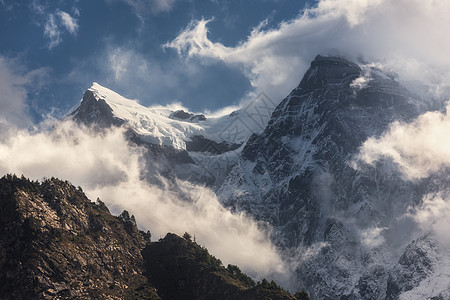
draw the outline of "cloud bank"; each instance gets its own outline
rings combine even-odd
[[[212,254],[218,257],[225,263],[236,264],[257,278],[279,276],[285,275],[288,270],[270,240],[266,231],[261,229],[256,222],[243,214],[234,214],[222,207],[214,193],[208,189],[181,181],[177,182],[179,192],[174,192],[162,177],[163,187],[152,185],[142,179],[143,167],[141,152],[139,148],[129,146],[122,129],[114,129],[102,135],[90,133],[88,129],[78,127],[70,121],[63,122],[49,123],[49,129],[43,129],[34,133],[24,130],[17,130],[0,144],[0,174],[13,173],[22,174],[33,179],[40,179],[53,176],[68,180],[82,187],[90,199],[100,198],[117,214],[125,209],[136,216],[138,224],[141,228],[150,230],[154,238],[162,237],[168,232],[182,234],[187,231],[196,236],[197,241],[208,248]]]
[[[365,61],[381,63],[386,68],[395,70],[403,80],[420,80],[438,90],[441,86],[450,84],[450,34],[447,29],[450,25],[450,2],[443,0],[428,1],[412,0],[389,1],[385,0],[347,0],[343,1],[331,0],[320,0],[315,7],[305,9],[297,18],[280,24],[274,29],[266,29],[264,22],[253,30],[246,40],[234,46],[227,46],[211,40],[208,36],[208,24],[211,20],[194,20],[175,38],[164,45],[165,48],[175,49],[181,57],[189,59],[195,57],[207,60],[219,60],[231,66],[239,66],[248,77],[256,91],[264,91],[276,99],[282,99],[289,91],[297,85],[312,59],[318,54],[334,54],[343,55],[354,59],[363,57]]]

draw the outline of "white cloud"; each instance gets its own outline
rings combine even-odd
[[[437,112],[439,111],[428,112],[420,116],[411,123],[405,123],[395,122],[390,127],[382,136],[378,138],[372,137],[365,141],[360,150],[360,154],[359,158],[366,163],[372,164],[383,157],[387,157],[393,160],[403,174],[410,179],[415,179],[424,178],[449,168],[450,166],[450,134],[450,105],[447,105],[447,112]]]
[[[39,26],[43,26],[44,30],[44,35],[49,41],[48,48],[51,49],[59,45],[63,41],[62,36],[66,30],[71,36],[76,36],[79,28],[78,21],[75,17],[72,16],[68,13],[57,9],[53,12],[48,6],[43,4],[37,0],[33,0],[30,5],[31,11],[36,14],[38,19],[37,24]],[[79,16],[79,11],[75,6],[72,9],[74,16]]]
[[[369,227],[371,228],[364,229],[360,231],[360,237],[362,242],[367,248],[372,249],[378,247],[384,243],[385,243],[385,240],[381,233],[388,228],[373,227]]]
[[[50,50],[51,49],[58,45],[62,41],[61,37],[61,33],[59,28],[56,23],[55,16],[51,13],[48,17],[46,22],[44,26],[44,36],[48,38],[49,42],[48,46]]]
[[[450,239],[448,233],[450,229],[450,192],[446,183],[450,168],[450,103],[445,112],[434,111],[423,114],[413,121],[408,123],[394,122],[387,131],[378,138],[372,137],[363,143],[358,158],[362,162],[374,165],[377,160],[389,159],[383,164],[383,168],[391,168],[399,170],[408,180],[417,180],[430,177],[434,178],[430,185],[430,189],[438,191],[424,196],[419,205],[411,204],[410,212],[403,216],[415,221],[420,230],[420,234],[432,232],[435,240],[446,246],[450,246]],[[391,165],[389,160],[393,161]]]
[[[389,1],[385,0],[320,0],[315,7],[306,10],[294,20],[282,23],[275,29],[267,30],[257,27],[246,40],[235,46],[229,46],[212,42],[208,37],[207,25],[210,20],[193,21],[173,40],[163,46],[167,48],[173,48],[183,57],[189,58],[194,57],[219,60],[231,65],[240,67],[249,78],[257,91],[264,91],[276,99],[282,99],[290,90],[296,86],[308,67],[311,60],[318,54],[341,54],[351,58],[356,58],[362,55],[366,61],[380,62],[388,68],[396,70],[403,80],[420,79],[433,86],[446,85],[450,84],[450,34],[447,29],[450,25],[450,2],[443,0],[428,1],[414,0]]]
[[[259,278],[288,272],[275,247],[271,244],[266,232],[258,227],[257,223],[245,215],[232,213],[223,207],[211,190],[182,181],[177,181],[177,192],[170,184],[161,178],[165,186],[156,186],[141,180],[141,175],[148,170],[142,170],[141,149],[130,147],[124,137],[122,129],[114,129],[103,135],[89,134],[88,129],[81,129],[69,121],[47,124],[50,129],[34,133],[22,130],[17,131],[0,143],[0,173],[12,173],[21,174],[34,179],[53,176],[68,180],[82,187],[91,199],[101,198],[115,213],[119,213],[124,209],[135,215],[141,228],[150,230],[154,238],[162,237],[168,232],[182,234],[187,231],[195,235],[198,242],[208,248],[212,254],[218,257],[225,263],[236,264]]]
[[[60,18],[62,24],[70,34],[75,35],[76,35],[78,28],[78,24],[76,19],[70,16],[71,15],[63,11],[58,11],[57,14]],[[79,15],[79,10],[78,13]]]

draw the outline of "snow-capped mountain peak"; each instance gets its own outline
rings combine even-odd
[[[197,114],[177,108],[172,105],[165,106],[157,105],[146,107],[142,105],[136,100],[130,100],[99,84],[94,82],[92,86],[86,91],[79,105],[70,115],[76,120],[89,125],[94,124],[102,126],[109,126],[126,124],[144,140],[148,142],[181,150],[189,150],[187,144],[194,136],[201,136],[206,139],[218,143],[243,144],[251,134],[260,132],[265,126],[275,105],[258,116],[257,122],[248,106],[227,115],[209,117],[202,114]]]
[[[134,142],[146,145],[154,158],[158,157],[169,161],[159,165],[170,165],[163,173],[174,173],[177,178],[197,178],[202,183],[208,182],[217,185],[227,176],[228,172],[239,156],[243,144],[247,141],[251,134],[261,132],[265,127],[275,105],[270,100],[263,97],[258,98],[253,102],[227,115],[217,115],[207,116],[203,114],[190,112],[179,105],[154,105],[147,107],[142,105],[136,100],[127,99],[117,93],[94,82],[92,86],[86,91],[79,105],[70,113],[70,117],[77,122],[99,129],[115,126],[125,126]],[[187,165],[180,167],[180,162]],[[192,177],[190,173],[197,174]]]
[[[422,282],[434,270],[425,269],[429,274],[413,274],[422,255],[403,255],[414,259],[401,259],[403,253],[416,253],[416,248],[427,249],[425,242],[413,248],[415,237],[401,216],[405,215],[409,206],[420,201],[424,191],[420,184],[406,181],[387,160],[375,168],[363,166],[355,171],[350,164],[363,142],[370,137],[382,135],[394,121],[406,122],[417,117],[422,109],[419,101],[394,79],[375,70],[367,70],[343,58],[318,56],[312,63],[298,87],[287,96],[274,111],[266,129],[261,134],[252,136],[246,144],[239,159],[218,192],[221,201],[236,210],[245,211],[256,218],[273,224],[277,231],[277,241],[284,247],[309,252],[322,245],[315,255],[311,255],[298,266],[298,288],[306,286],[313,299],[396,299],[404,292],[414,287],[409,284]],[[399,234],[396,228],[406,228]],[[429,253],[431,261],[436,254]]]
[[[136,100],[127,99],[113,91],[94,82],[92,86],[87,90],[80,105],[81,109],[85,103],[92,105],[88,100],[92,97],[100,103],[106,104],[110,108],[113,118],[120,121],[115,123],[125,123],[139,135],[144,141],[159,145],[172,147],[179,150],[186,149],[186,140],[193,135],[203,135],[205,130],[203,126],[169,117],[174,112],[163,106],[146,107],[142,105]],[[75,111],[74,116],[80,118],[79,114]],[[93,115],[94,118],[99,116]]]

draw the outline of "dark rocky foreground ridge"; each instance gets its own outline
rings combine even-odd
[[[125,213],[117,217],[111,215],[107,207],[99,200],[95,203],[90,201],[80,189],[67,182],[52,178],[39,183],[11,175],[0,178],[0,299],[297,299],[273,282],[269,283],[265,280],[256,284],[235,266],[224,267],[220,261],[209,254],[207,249],[190,240],[188,234],[183,238],[173,234],[169,234],[158,242],[150,242],[149,235],[138,230],[134,218]],[[298,299],[306,299],[303,295],[298,294]]]

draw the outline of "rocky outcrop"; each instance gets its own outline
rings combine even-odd
[[[0,179],[0,263],[0,299],[52,299],[85,298],[122,299],[127,298],[160,299],[155,288],[151,286],[143,273],[143,259],[140,251],[145,245],[145,241],[134,223],[128,230],[126,224],[118,218],[111,215],[105,205],[100,202],[94,203],[88,200],[80,188],[76,188],[68,183],[55,179],[50,179],[41,183],[33,182],[13,176],[8,176]]]
[[[205,121],[207,118],[202,114],[195,114],[187,112],[186,112],[183,110],[178,110],[172,113],[171,113],[169,117],[175,119],[183,120],[185,121],[192,122]]]
[[[207,152],[214,155],[219,155],[231,151],[238,149],[242,144],[232,143],[223,141],[219,143],[216,142],[199,135],[195,135],[190,138],[192,140],[186,142],[186,150],[194,152]]]
[[[115,116],[114,115],[111,108],[104,99],[97,99],[94,92],[91,90],[87,90],[84,94],[80,106],[69,115],[75,121],[81,124],[89,126],[93,126],[95,129],[100,130],[114,126],[119,126],[124,125],[125,121]]]

